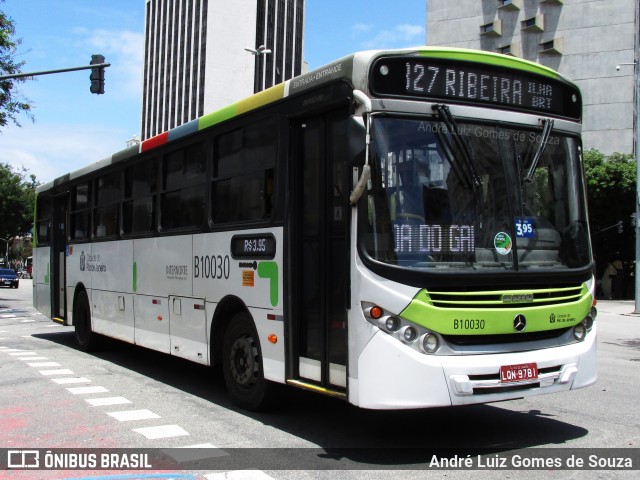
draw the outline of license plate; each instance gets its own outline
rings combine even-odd
[[[509,365],[500,367],[500,375],[501,383],[516,382],[538,379],[538,369],[536,363],[527,363],[529,364]]]

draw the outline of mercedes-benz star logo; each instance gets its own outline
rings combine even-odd
[[[513,322],[513,326],[514,328],[517,332],[521,332],[525,330],[526,326],[526,319],[524,315],[520,314],[516,315]]]

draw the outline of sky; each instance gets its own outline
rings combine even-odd
[[[15,60],[25,62],[23,73],[88,65],[92,54],[102,54],[111,65],[105,71],[105,95],[90,94],[89,70],[39,76],[16,85],[16,90],[33,104],[34,121],[23,115],[18,116],[21,127],[10,124],[0,130],[0,163],[7,163],[19,169],[24,168],[40,182],[44,183],[97,161],[125,148],[127,140],[140,133],[143,64],[144,0],[4,0],[0,0],[0,9],[15,22],[16,38],[22,39]],[[306,0],[304,58],[310,70],[358,50],[396,48],[424,45],[426,40],[426,0]]]

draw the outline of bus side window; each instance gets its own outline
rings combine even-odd
[[[51,226],[52,199],[47,197],[38,197],[36,213],[36,227],[37,245],[40,246],[48,245],[50,241],[49,237],[49,233]]]
[[[156,203],[158,159],[156,157],[125,168],[123,214],[123,234],[128,235],[134,235],[149,234],[156,230]]]
[[[271,117],[265,120],[231,131],[218,136],[214,146],[214,164],[211,191],[211,221],[213,225],[226,223],[255,221],[270,218],[272,214],[277,143],[275,119]]]
[[[88,239],[90,235],[91,203],[91,182],[87,181],[73,187],[71,198],[70,226],[69,233],[71,240],[83,240]]]
[[[178,150],[165,156],[163,166],[162,192],[160,205],[161,223],[163,230],[170,230],[188,228],[201,227],[204,222],[205,187],[207,166],[204,143],[200,142],[183,149]]]
[[[108,174],[95,179],[95,200],[96,206],[93,217],[94,223],[94,229],[93,234],[95,238],[100,238],[115,237],[118,233],[118,209],[121,193],[121,174],[120,170]]]

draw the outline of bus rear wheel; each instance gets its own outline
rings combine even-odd
[[[93,351],[98,348],[100,342],[99,335],[92,331],[91,324],[91,317],[89,301],[87,293],[84,290],[79,293],[74,306],[74,311],[73,320],[76,339],[80,350],[87,352]]]
[[[268,406],[273,388],[264,377],[264,373],[261,350],[257,333],[250,315],[246,311],[234,315],[224,334],[222,363],[225,382],[230,397],[235,404],[244,409],[254,411],[263,409]]]

